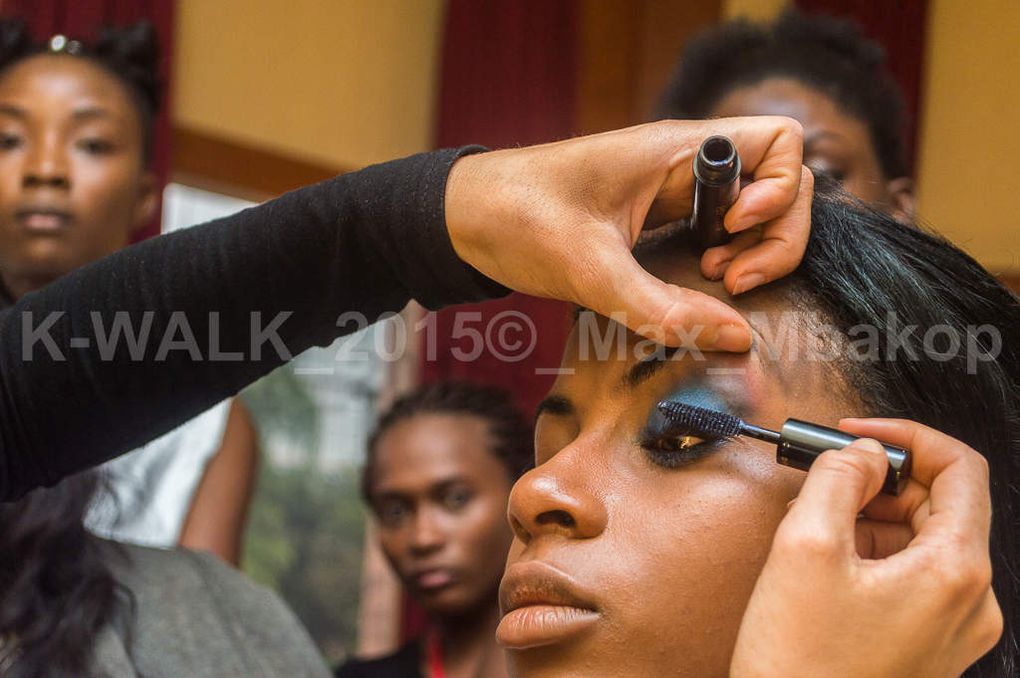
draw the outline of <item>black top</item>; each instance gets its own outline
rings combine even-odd
[[[193,417],[313,345],[323,346],[358,328],[353,322],[337,328],[337,316],[346,311],[361,312],[372,323],[383,313],[398,312],[412,297],[429,308],[496,297],[509,292],[457,258],[444,223],[445,182],[453,160],[476,147],[423,154],[346,174],[223,219],[150,240],[82,268],[47,287],[27,295],[0,314],[0,500],[8,500],[137,447]],[[116,335],[117,322],[126,325],[140,341],[132,348],[126,334]]]
[[[413,641],[406,644],[393,654],[370,660],[351,659],[337,669],[335,673],[336,678],[423,678],[420,670],[421,662],[421,651],[418,641]]]

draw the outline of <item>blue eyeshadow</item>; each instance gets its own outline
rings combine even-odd
[[[725,412],[730,412],[732,408],[718,393],[700,384],[689,384],[679,388],[663,399],[672,402],[679,402],[703,408]],[[662,432],[670,423],[657,407],[658,400],[651,410],[646,426],[646,431],[653,433]]]

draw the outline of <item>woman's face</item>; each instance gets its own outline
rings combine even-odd
[[[144,167],[142,120],[125,86],[114,76],[86,59],[64,55],[39,55],[17,63],[0,74],[0,272],[17,296],[127,245],[132,232],[146,223],[156,206],[154,180]]]
[[[383,551],[410,594],[430,613],[439,616],[458,615],[493,606],[511,535],[506,519],[506,508],[511,482],[506,467],[494,456],[487,422],[471,415],[421,414],[394,424],[376,441],[371,504],[378,519],[379,536]]]
[[[775,77],[754,84],[736,88],[724,96],[709,113],[713,117],[764,115],[781,115],[797,119],[804,127],[804,162],[810,167],[828,172],[840,181],[846,190],[866,202],[883,206],[901,220],[909,221],[913,218],[914,204],[912,181],[907,177],[888,178],[884,174],[867,125],[861,120],[843,112],[835,101],[822,92],[791,78]]]
[[[803,473],[776,464],[774,447],[748,438],[690,447],[700,441],[668,439],[655,405],[665,398],[725,410],[756,424],[776,428],[790,415],[830,425],[851,412],[838,397],[840,381],[817,363],[764,359],[770,347],[785,355],[796,332],[778,345],[783,323],[800,326],[775,292],[750,293],[736,304],[742,312],[765,311],[767,316],[749,315],[757,337],[748,354],[675,355],[669,360],[638,358],[651,346],[615,323],[599,318],[586,329],[583,313],[564,351],[563,371],[540,408],[536,431],[536,467],[514,485],[508,510],[515,534],[500,595],[502,618],[497,637],[508,648],[511,671],[518,676],[726,676],[740,620],[778,524],[802,483]],[[701,281],[694,258],[684,263],[691,275],[678,275],[675,257],[669,265],[645,264],[652,273],[670,282],[722,296],[719,284]]]

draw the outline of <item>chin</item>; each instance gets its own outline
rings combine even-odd
[[[430,615],[445,617],[458,616],[472,611],[477,608],[478,602],[466,591],[460,586],[455,586],[442,591],[431,594],[424,594],[418,593],[417,600],[424,610]]]
[[[17,263],[9,269],[19,271],[22,277],[43,280],[54,280],[72,271],[85,263],[80,260],[80,256],[73,251],[64,243],[51,240],[40,240],[25,244],[15,257]]]

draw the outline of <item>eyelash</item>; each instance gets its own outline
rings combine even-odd
[[[640,445],[654,464],[669,469],[674,469],[683,467],[693,463],[707,456],[717,448],[726,439],[706,439],[667,429],[660,432],[646,430],[641,434]]]

